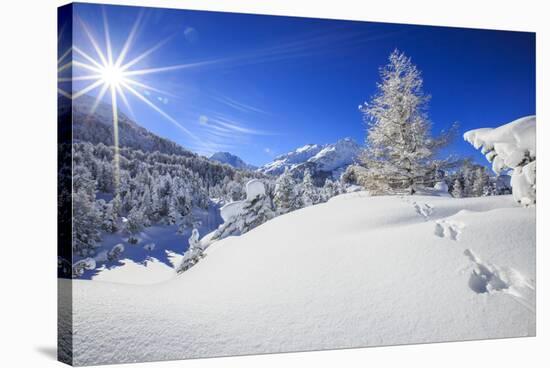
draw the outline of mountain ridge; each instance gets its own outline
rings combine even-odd
[[[209,157],[210,160],[216,161],[222,163],[227,164],[237,169],[253,170],[257,170],[257,167],[249,164],[236,155],[229,152],[216,152]]]
[[[347,137],[338,140],[334,143],[324,144],[307,144],[294,150],[276,157],[275,160],[258,168],[258,171],[268,175],[279,175],[288,169],[296,176],[301,177],[306,169],[309,169],[317,180],[324,182],[325,178],[338,179],[342,172],[351,164],[357,161],[361,148],[352,138]]]

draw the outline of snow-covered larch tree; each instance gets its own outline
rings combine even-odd
[[[406,190],[411,194],[415,193],[417,186],[434,185],[436,171],[450,165],[450,160],[435,160],[438,150],[449,143],[457,128],[456,124],[447,132],[437,137],[431,137],[431,124],[426,113],[426,106],[431,96],[424,94],[422,74],[404,53],[396,50],[391,53],[388,64],[380,69],[381,81],[378,85],[378,92],[371,100],[359,106],[368,127],[366,142],[367,146],[361,158],[361,162],[368,170],[363,185],[373,193],[387,193],[395,190],[399,191]]]

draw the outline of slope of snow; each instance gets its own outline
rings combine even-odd
[[[460,199],[430,196],[390,197],[370,197],[363,191],[336,196],[326,203],[302,209],[276,218],[239,237],[229,237],[211,245],[202,261],[178,277],[154,286],[117,284],[84,280],[73,281],[74,363],[78,365],[173,359],[259,353],[521,336],[532,336],[535,332],[535,209],[517,206],[510,195]]]
[[[323,145],[311,144],[301,147],[284,155],[278,156],[274,161],[259,168],[258,170],[266,174],[275,175],[281,175],[287,168],[293,170],[298,167],[307,163],[311,164],[314,170],[325,171],[329,172],[335,170],[343,168],[355,161],[360,151],[360,146],[350,138],[344,138],[332,144]]]
[[[515,200],[525,205],[534,204],[536,200],[536,116],[527,116],[496,128],[482,128],[469,131],[464,134],[464,139],[469,142],[477,149],[481,149],[481,151],[492,164],[493,171],[498,174],[505,170],[512,169],[511,183]]]

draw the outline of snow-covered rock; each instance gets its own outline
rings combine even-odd
[[[513,170],[511,176],[511,182],[514,198],[518,202],[527,205],[536,203],[536,116],[527,116],[496,128],[482,128],[469,131],[464,134],[464,139],[469,142],[477,149],[481,149],[481,151],[492,164],[493,171],[498,174],[505,170]]]
[[[259,168],[258,171],[271,175],[281,175],[286,169],[303,172],[307,167],[314,172],[320,171],[336,174],[331,176],[337,179],[338,174],[342,173],[346,167],[356,161],[360,151],[360,147],[352,138],[344,138],[332,144],[321,145],[315,144],[309,144],[283,155],[277,157],[274,161]]]
[[[236,216],[241,212],[244,204],[244,201],[237,201],[229,203],[228,203],[221,207],[220,210],[220,214],[224,222],[228,222],[229,221]]]
[[[444,181],[440,181],[434,184],[434,190],[442,193],[446,193],[448,194],[449,189],[447,183]]]
[[[444,341],[529,336],[535,335],[535,208],[517,207],[508,195],[459,199],[433,196],[371,197],[363,191],[335,196],[326,203],[301,209],[278,217],[240,236],[225,238],[213,244],[205,251],[206,257],[186,272],[166,282],[152,286],[118,284],[85,280],[59,281],[72,283],[73,307],[60,311],[73,319],[73,363],[79,365],[296,351]]]
[[[260,196],[265,196],[265,187],[263,183],[259,180],[258,179],[254,179],[249,181],[248,181],[246,185],[246,199],[247,201],[251,201],[257,197]]]

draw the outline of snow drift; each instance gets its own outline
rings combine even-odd
[[[464,139],[470,143],[477,149],[481,149],[481,151],[492,164],[493,171],[498,174],[505,170],[513,169],[511,182],[514,198],[518,202],[527,205],[536,203],[536,116],[530,116],[521,118],[497,128],[482,128],[469,131],[464,134]]]
[[[277,352],[522,336],[533,336],[535,331],[535,207],[519,207],[507,196],[456,199],[432,196],[370,197],[363,191],[337,196],[326,203],[301,209],[273,219],[240,236],[231,236],[212,244],[198,264],[172,280],[154,285],[127,285],[85,280],[73,280],[74,364],[81,365]]]

